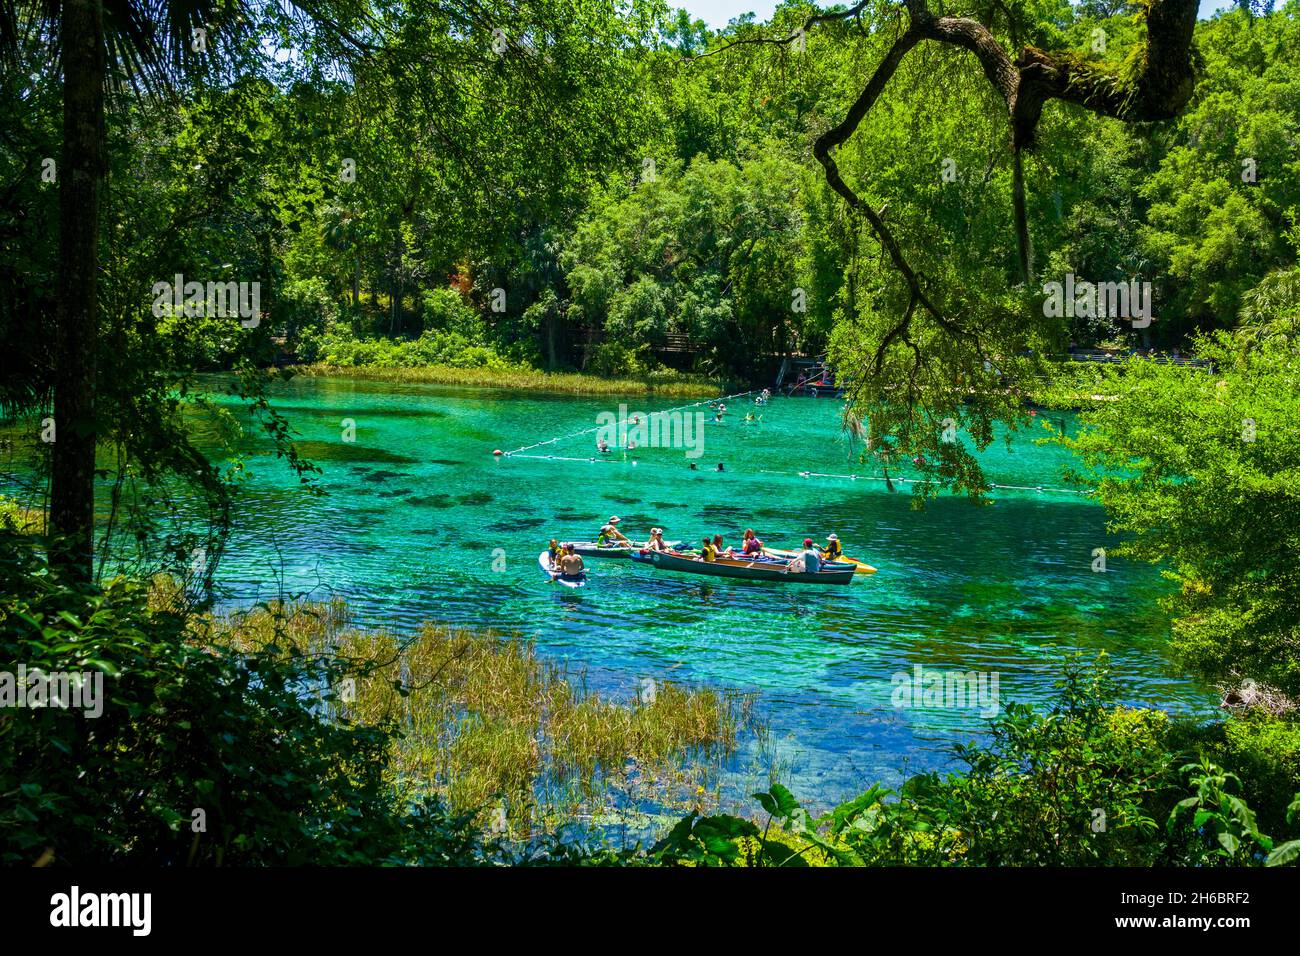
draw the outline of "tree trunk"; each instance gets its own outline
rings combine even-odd
[[[59,181],[60,220],[57,325],[57,366],[54,376],[55,439],[52,450],[51,532],[56,539],[51,556],[55,562],[83,581],[91,578],[94,546],[94,480],[97,427],[95,414],[97,341],[99,312],[97,296],[99,204],[100,185],[103,174],[105,48],[102,0],[64,0],[61,37],[64,96],[63,150]]]
[[[1013,148],[1013,212],[1017,241],[1018,257],[1021,279],[1027,288],[1032,286],[1034,272],[1032,243],[1028,225],[1028,218],[1023,166],[1023,149],[1016,144]]]

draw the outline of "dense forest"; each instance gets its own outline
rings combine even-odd
[[[836,320],[887,312],[889,264],[813,158],[814,142],[840,122],[906,15],[897,4],[868,5],[795,35],[808,10],[788,3],[768,25],[739,20],[720,34],[656,4],[538,4],[413,4],[385,19],[359,8],[334,31],[315,21],[237,19],[214,27],[197,53],[185,20],[170,23],[143,76],[128,61],[107,66],[102,304],[110,331],[146,322],[149,342],[176,366],[227,367],[239,356],[279,346],[306,362],[476,365],[496,361],[619,374],[650,365],[670,335],[689,339],[697,368],[717,374],[754,375],[772,355],[823,350]],[[1230,14],[1197,25],[1195,95],[1168,123],[1121,122],[1065,101],[1044,111],[1023,166],[1037,287],[1068,272],[1097,281],[1152,282],[1156,321],[1138,331],[1105,315],[1074,318],[1024,345],[1055,349],[1104,343],[1175,348],[1193,331],[1233,327],[1267,276],[1294,266],[1295,17],[1286,11],[1271,15]],[[914,269],[939,285],[961,286],[972,308],[1010,308],[1019,276],[1012,199],[1014,164],[1001,103],[973,58],[922,46],[904,61],[835,157],[841,175],[884,213]],[[31,82],[53,56],[48,33],[29,25],[10,40],[16,63],[3,88],[6,121],[3,315],[6,349],[45,376],[25,379],[34,391],[50,384],[53,334],[31,334],[29,317],[54,315],[61,125],[60,84]],[[1126,5],[1063,2],[969,11],[1010,42],[1063,51],[1087,69],[1132,70],[1146,26]],[[263,322],[241,334],[222,323],[148,322],[154,281],[173,274],[260,283]],[[289,51],[273,56],[270,30]]]
[[[872,0],[824,9],[789,0],[764,24],[742,16],[720,31],[659,0],[465,0],[152,3],[67,0],[0,5],[0,395],[6,462],[37,456],[37,481],[11,480],[0,503],[0,664],[88,662],[120,677],[111,716],[95,729],[50,710],[31,722],[0,716],[0,861],[193,863],[1012,864],[1243,865],[1296,860],[1300,749],[1292,702],[1300,695],[1300,403],[1296,399],[1300,310],[1300,3],[1249,5],[1200,21],[1191,0],[976,0],[955,4]],[[319,472],[268,395],[280,375],[435,369],[444,378],[563,373],[634,382],[764,385],[790,355],[826,357],[849,386],[843,424],[875,460],[919,463],[919,498],[954,490],[982,504],[988,487],[974,453],[993,442],[995,426],[1029,430],[1038,404],[1079,408],[1087,428],[1060,441],[1079,455],[1074,481],[1098,496],[1132,557],[1158,564],[1175,583],[1166,604],[1174,660],[1233,699],[1230,718],[1199,725],[1120,705],[1106,665],[1066,661],[1055,710],[1010,707],[958,775],[918,774],[896,795],[877,788],[816,820],[779,784],[757,797],[767,820],[693,813],[644,851],[492,834],[484,806],[498,783],[464,796],[412,791],[391,700],[320,719],[298,690],[351,677],[391,683],[376,664],[307,655],[274,620],[252,637],[220,615],[209,592],[215,561],[171,593],[152,572],[182,575],[196,546],[217,557],[239,503],[240,470],[199,450],[197,375],[223,372],[311,495]],[[177,495],[204,503],[208,529],[178,531],[165,504]],[[189,830],[194,787],[216,808],[211,840]],[[621,731],[592,767],[655,735],[648,727]],[[1100,287],[1125,291],[1126,310],[1090,297]],[[945,438],[947,420],[961,421],[970,444]],[[1110,829],[1089,827],[1097,805],[1109,806]],[[1116,363],[1068,362],[1090,349]],[[665,731],[675,748],[704,742]],[[112,516],[96,515],[97,481]]]

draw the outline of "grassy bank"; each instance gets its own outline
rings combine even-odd
[[[571,394],[608,395],[639,395],[652,394],[669,398],[706,398],[725,394],[721,385],[702,376],[668,371],[653,373],[643,378],[605,378],[588,374],[544,372],[523,367],[497,368],[488,367],[460,368],[447,365],[432,365],[416,367],[342,366],[319,363],[295,367],[301,375],[347,378],[371,381],[505,388]]]

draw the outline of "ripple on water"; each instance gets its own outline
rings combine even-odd
[[[289,418],[305,438],[343,456],[326,496],[308,497],[282,462],[259,460],[219,574],[235,601],[283,590],[346,596],[361,624],[408,628],[427,618],[518,633],[534,640],[543,658],[586,671],[591,689],[627,697],[645,676],[759,692],[758,712],[772,727],[770,748],[748,740],[729,766],[725,793],[744,804],[772,766],[816,807],[850,796],[877,779],[896,783],[903,773],[947,766],[947,746],[985,732],[986,720],[970,709],[895,708],[894,677],[921,668],[998,674],[1001,700],[1047,701],[1064,652],[1109,653],[1126,698],[1182,712],[1210,711],[1217,702],[1206,690],[1172,675],[1162,652],[1168,631],[1153,603],[1165,586],[1152,569],[1115,559],[1104,576],[1090,572],[1091,549],[1114,546],[1099,505],[1070,496],[1005,494],[987,509],[945,497],[915,511],[906,492],[891,494],[877,482],[800,478],[797,473],[866,471],[839,441],[835,404],[779,398],[766,408],[763,427],[710,430],[710,458],[744,463],[725,475],[696,474],[648,455],[638,468],[490,457],[490,451],[585,429],[609,400],[503,395],[497,392],[296,379],[285,389],[288,402],[318,411]],[[747,525],[776,545],[837,531],[849,552],[880,568],[847,587],[780,586],[695,578],[621,561],[590,561],[590,586],[579,591],[546,584],[535,555],[549,537],[590,537],[612,510],[622,512],[632,528],[659,522],[685,542],[720,531],[733,541]],[[995,444],[980,456],[995,483],[1057,486],[1063,451],[1020,443],[1012,456]],[[357,417],[365,447],[338,441],[340,418]],[[589,454],[589,434],[553,446],[558,456]],[[680,403],[647,399],[637,407],[648,412]],[[492,548],[506,550],[505,571],[494,571]],[[247,451],[265,453],[270,445],[249,434]]]

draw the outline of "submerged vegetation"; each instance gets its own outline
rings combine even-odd
[[[472,864],[528,857],[575,817],[588,819],[596,842],[614,826],[643,828],[646,808],[708,807],[710,771],[750,721],[748,700],[659,682],[628,705],[602,700],[537,660],[525,643],[430,626],[404,637],[349,629],[344,605],[268,605],[221,617],[197,611],[174,578],[142,583],[118,578],[102,589],[77,586],[46,565],[32,538],[0,530],[0,671],[7,673],[100,673],[104,684],[98,715],[56,706],[0,711],[0,860],[7,864]]]
[[[332,719],[396,728],[390,770],[395,788],[415,795],[434,793],[455,813],[475,813],[480,824],[514,840],[533,841],[573,821],[587,821],[594,829],[686,805],[704,806],[716,801],[714,778],[720,760],[734,752],[740,732],[752,729],[751,698],[646,679],[629,703],[616,703],[583,690],[584,679],[538,659],[530,645],[522,640],[429,624],[407,634],[349,628],[345,604],[338,600],[330,604],[270,605],[204,623],[204,640],[249,654],[341,659],[354,668],[342,687],[329,688],[326,711]]]

